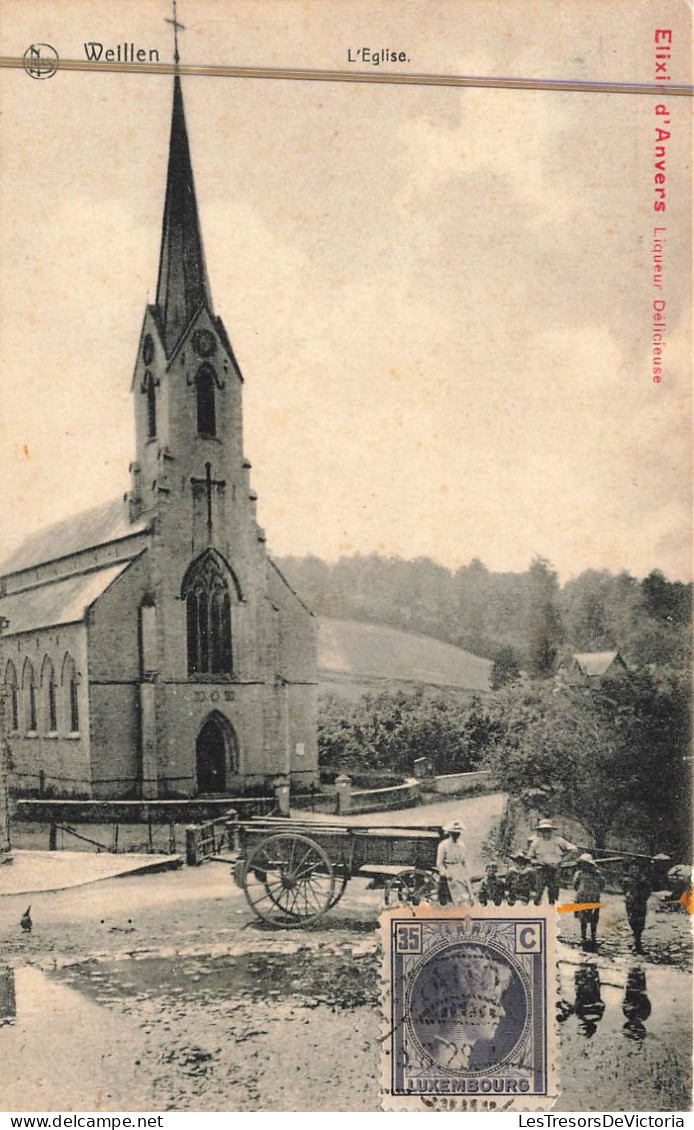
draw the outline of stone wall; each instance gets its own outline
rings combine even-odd
[[[464,795],[468,793],[481,791],[491,786],[491,774],[486,771],[474,771],[464,773],[450,774],[434,777],[427,780],[426,785],[427,789],[443,795]]]

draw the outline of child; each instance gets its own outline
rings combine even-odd
[[[651,885],[644,866],[637,860],[633,860],[630,864],[622,883],[622,887],[625,897],[627,917],[633,934],[635,954],[643,954],[642,943],[641,939],[645,924],[648,900],[651,894]]]
[[[477,898],[481,905],[486,906],[489,901],[493,902],[495,906],[500,906],[504,898],[505,892],[505,882],[503,877],[499,873],[498,863],[494,862],[490,862],[486,868],[486,873],[478,889]]]
[[[518,900],[526,906],[533,896],[535,879],[535,872],[528,855],[523,851],[519,851],[511,856],[513,862],[507,873],[507,883],[508,903],[512,906]]]
[[[577,864],[577,868],[573,881],[576,902],[586,904],[598,903],[604,886],[604,881],[597,865],[592,855],[588,853],[580,855]],[[575,911],[580,921],[581,935],[581,942],[583,950],[596,950],[597,946],[596,934],[599,917],[599,907],[592,908]],[[588,942],[588,930],[590,930],[591,938]]]

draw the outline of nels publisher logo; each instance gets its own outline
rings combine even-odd
[[[25,70],[28,75],[35,79],[47,79],[52,77],[58,69],[59,57],[57,52],[51,45],[43,43],[34,43],[28,47],[23,56]]]

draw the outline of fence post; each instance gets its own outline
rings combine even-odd
[[[336,814],[346,814],[350,812],[351,806],[351,796],[352,780],[347,774],[340,774],[335,778],[336,800]]]
[[[51,822],[49,830],[49,850],[53,851],[57,850],[57,825],[53,822]]]
[[[227,832],[228,846],[232,853],[238,855],[240,851],[240,835],[238,825],[238,812],[231,808],[226,814],[227,818],[225,822],[225,827]]]
[[[7,1023],[13,1023],[16,1017],[15,976],[15,972],[13,968],[7,965],[2,965],[0,968],[0,1027]]]
[[[186,835],[186,864],[189,866],[197,866],[200,862],[199,854],[201,834],[201,828],[196,825],[191,825],[186,827],[185,831]]]
[[[176,854],[176,826],[174,821],[170,821],[169,828],[169,854]]]
[[[288,777],[279,777],[273,783],[276,813],[284,818],[290,816],[290,783]]]

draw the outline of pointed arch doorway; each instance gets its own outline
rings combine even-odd
[[[196,774],[198,795],[218,794],[226,792],[228,777],[236,772],[237,762],[237,739],[231,723],[220,713],[215,710],[204,722],[198,734],[196,742]]]

